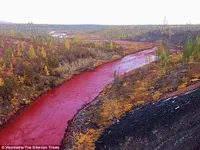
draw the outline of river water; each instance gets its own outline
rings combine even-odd
[[[99,66],[94,71],[90,72],[85,72],[81,74],[76,76],[69,80],[65,82],[60,86],[51,90],[44,94],[29,106],[22,111],[9,125],[0,132],[0,145],[60,145],[61,140],[64,136],[65,130],[67,127],[67,121],[72,119],[76,113],[83,105],[92,101],[107,84],[111,82],[114,78],[114,72],[117,72],[117,75],[125,74],[124,73],[142,66],[155,60],[154,52],[156,48],[153,48],[123,57],[122,59]]]

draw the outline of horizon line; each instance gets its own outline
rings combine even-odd
[[[96,26],[94,25],[99,26],[162,26],[160,25],[165,26],[163,25],[168,26],[168,25],[171,26],[175,25],[180,26],[195,25],[200,25],[200,23],[196,23],[192,24],[193,23],[179,24],[180,23],[174,24],[150,24],[152,23],[146,24],[97,24],[93,23],[95,24],[87,23],[89,24],[85,23],[87,24],[83,23],[84,24],[80,23],[70,24],[54,23],[35,23],[31,22],[25,23],[16,23],[4,21],[0,21],[0,25],[21,25],[19,24],[25,25],[30,23],[36,25],[67,25],[65,26],[70,25],[74,25],[72,26],[78,25],[76,26],[83,25],[92,25]]]

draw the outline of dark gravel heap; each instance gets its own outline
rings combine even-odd
[[[200,150],[200,88],[195,90],[166,100],[162,100],[158,102],[147,105],[141,108],[139,108],[129,113],[123,117],[116,123],[105,129],[98,140],[96,142],[96,150]]]

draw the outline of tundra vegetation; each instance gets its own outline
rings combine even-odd
[[[76,34],[71,38],[63,38],[61,39],[52,37],[44,33],[36,34],[24,32],[17,32],[14,30],[1,30],[0,39],[0,123],[1,127],[6,122],[20,110],[20,108],[24,107],[34,101],[39,95],[52,88],[61,84],[64,80],[68,80],[74,75],[78,74],[84,71],[90,70],[103,63],[117,59],[129,53],[142,49],[147,49],[152,47],[152,44],[148,44],[136,42],[134,44],[134,49],[123,48],[123,45],[110,41],[91,41],[85,40],[80,36]],[[9,26],[5,29],[9,28]]]
[[[154,62],[141,68],[132,71],[128,73],[123,76],[118,77],[110,84],[106,87],[92,103],[88,105],[77,114],[73,120],[70,125],[71,129],[66,135],[62,143],[66,149],[83,149],[87,147],[88,150],[95,150],[95,143],[105,128],[109,126],[118,121],[118,119],[128,112],[136,108],[149,103],[152,103],[162,98],[168,97],[171,93],[180,91],[190,86],[191,85],[195,85],[199,86],[200,76],[200,61],[199,57],[200,51],[199,39],[198,35],[194,41],[189,36],[186,41],[183,47],[183,50],[172,52],[170,52],[170,47],[168,42],[158,41],[156,53],[158,59]]]
[[[95,143],[103,129],[117,121],[122,116],[127,112],[142,105],[156,101],[175,91],[183,89],[200,81],[200,38],[197,36],[200,35],[200,25],[172,26],[139,26],[105,26],[85,25],[75,26],[71,25],[67,26],[63,25],[38,25],[30,24],[26,25],[18,24],[0,25],[0,123],[1,127],[13,116],[22,108],[34,101],[37,96],[51,88],[55,87],[65,80],[69,79],[74,75],[93,68],[98,65],[109,61],[117,59],[127,54],[143,49],[151,48],[155,44],[145,43],[158,41],[156,53],[158,60],[148,65],[130,72],[123,76],[117,77],[115,72],[115,80],[104,89],[94,101],[79,112],[73,120],[72,129],[63,141],[62,145],[70,149],[95,149]],[[63,33],[67,34],[66,38],[54,38],[50,33]],[[179,50],[172,53],[170,51],[171,46]],[[130,41],[119,42],[117,40],[128,40]],[[139,42],[131,42],[134,40]],[[100,41],[95,39],[101,39]]]

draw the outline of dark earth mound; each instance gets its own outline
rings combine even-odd
[[[98,140],[96,142],[96,150],[100,150],[104,149],[109,150],[148,150],[200,150],[200,89],[199,89],[177,96],[176,96],[166,100],[162,100],[158,102],[150,104],[129,113],[125,116],[121,118],[118,122],[105,129]]]

